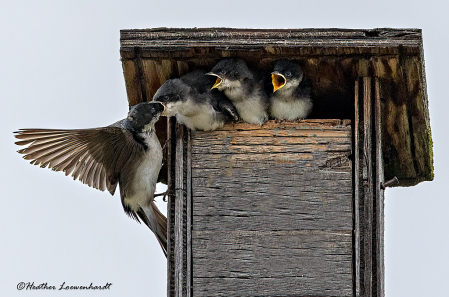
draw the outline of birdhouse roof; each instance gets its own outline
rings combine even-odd
[[[235,57],[244,59],[248,64],[267,71],[278,58],[294,60],[302,66],[305,76],[312,82],[312,97],[314,101],[314,111],[311,117],[318,119],[354,119],[355,80],[359,77],[370,76],[379,78],[380,83],[382,138],[382,146],[385,180],[396,176],[400,182],[399,186],[411,186],[423,181],[433,180],[433,155],[423,54],[422,33],[420,29],[289,29],[175,28],[154,28],[156,29],[121,30],[121,56],[129,104],[131,106],[143,101],[151,100],[158,87],[164,83],[166,79],[180,77],[195,68],[211,69],[220,58]]]

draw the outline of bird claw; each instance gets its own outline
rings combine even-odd
[[[154,197],[163,196],[162,199],[165,202],[167,202],[167,196],[171,195],[172,192],[169,190],[166,191],[162,193],[155,194]]]
[[[287,122],[287,120],[283,119],[275,119],[275,123],[281,124]]]

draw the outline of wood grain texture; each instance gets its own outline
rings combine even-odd
[[[192,231],[195,239],[193,247],[195,252],[193,285],[195,296],[347,296],[352,296],[351,276],[350,268],[352,263],[351,252],[352,239],[351,232],[309,231],[236,231],[220,232],[214,231],[202,232]]]
[[[167,297],[174,297],[176,293],[175,278],[175,209],[176,194],[175,191],[175,183],[176,151],[176,119],[172,117],[168,119],[167,137],[169,140],[167,144],[167,159],[168,163],[167,182],[168,189],[167,218],[167,268]]]
[[[375,79],[374,92],[375,90],[373,107],[374,111],[374,123],[375,161],[375,185],[374,189],[376,198],[374,206],[375,212],[374,240],[375,244],[376,258],[376,293],[377,296],[381,297],[385,296],[385,270],[384,247],[385,221],[385,214],[384,210],[385,200],[383,187],[381,186],[384,182],[384,173],[382,149],[382,121],[377,119],[381,119],[381,108],[380,87],[380,83],[378,79]]]
[[[141,84],[139,78],[139,74],[137,66],[134,60],[122,60],[122,66],[124,75],[125,83],[127,94],[129,105],[130,107],[142,102],[143,101],[141,91]]]
[[[433,154],[423,54],[422,35],[420,29],[397,29],[381,28],[368,30],[356,29],[246,29],[220,28],[154,28],[156,29],[121,30],[121,55],[129,101],[133,105],[142,98],[150,99],[157,89],[166,79],[178,77],[196,68],[201,68],[208,71],[222,58],[235,57],[244,59],[248,64],[261,70],[270,72],[275,61],[279,59],[290,59],[300,64],[311,83],[314,108],[311,117],[320,119],[337,118],[354,119],[354,82],[358,77],[371,76],[380,78],[384,172],[386,181],[397,175],[400,181],[399,186],[411,186],[423,181],[433,180]]]
[[[184,56],[189,52],[195,52],[188,48],[200,46],[210,46],[227,51],[232,50],[251,50],[263,47],[268,52],[275,54],[281,53],[275,48],[280,47],[286,48],[298,48],[307,51],[318,53],[309,48],[314,46],[324,48],[336,48],[333,53],[344,52],[340,48],[358,48],[360,53],[370,52],[370,47],[376,47],[377,52],[386,53],[391,53],[391,47],[400,45],[413,52],[413,46],[421,40],[421,29],[385,29],[381,28],[370,30],[336,29],[256,29],[216,28],[197,28],[193,29],[177,28],[156,28],[154,29],[128,30],[121,30],[121,42],[122,48],[129,56],[133,47],[138,46],[149,48],[184,49]],[[378,48],[380,42],[384,48]],[[324,54],[323,50],[318,54]]]
[[[192,284],[193,296],[352,296],[353,289],[352,276],[352,162],[350,158],[352,147],[350,122],[338,120],[320,121],[313,120],[293,123],[277,123],[271,121],[264,125],[232,124],[225,125],[222,130],[207,132],[197,131],[191,134],[192,182],[192,253],[193,275]]]
[[[380,84],[378,78],[362,77],[356,83],[356,117],[354,123],[355,159],[354,184],[354,276],[355,296],[377,296],[381,297],[385,295],[384,284],[385,273],[384,262],[384,191],[380,188],[383,181],[383,168],[381,142],[382,133],[380,117]]]

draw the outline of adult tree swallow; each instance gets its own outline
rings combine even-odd
[[[214,130],[223,126],[225,122],[231,120],[238,121],[239,117],[237,111],[232,103],[222,94],[216,90],[211,90],[214,80],[211,76],[205,76],[206,72],[201,70],[195,70],[180,78],[167,80],[157,91],[152,100],[161,102],[167,107],[163,115],[170,116],[175,115],[178,122],[193,130],[202,130],[207,131]]]
[[[275,63],[272,75],[273,94],[270,99],[270,116],[275,119],[284,120],[291,120],[304,119],[311,113],[313,105],[311,97],[311,89],[304,79],[303,71],[299,65],[293,62],[284,60],[280,60]]]
[[[145,102],[135,105],[129,112],[127,118],[105,127],[89,129],[66,130],[50,129],[21,129],[15,133],[15,137],[20,140],[16,144],[29,146],[17,152],[25,155],[23,159],[32,160],[30,164],[39,165],[43,168],[48,167],[55,171],[62,171],[89,186],[103,191],[107,189],[113,196],[119,183],[122,206],[126,214],[138,221],[142,220],[155,234],[165,255],[167,255],[167,219],[158,209],[154,201],[154,194],[158,176],[162,163],[162,148],[156,135],[154,126],[164,109],[163,103],[155,102]]]
[[[249,68],[243,59],[227,58],[218,62],[208,74],[216,77],[216,81],[212,88],[216,88],[224,93],[234,104],[242,120],[249,123],[262,124],[268,119],[268,97],[264,90],[263,77],[257,72]]]

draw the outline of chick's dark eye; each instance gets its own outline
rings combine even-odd
[[[290,71],[286,71],[285,74],[287,76],[291,76],[291,72]]]
[[[226,70],[222,69],[220,72],[220,74],[225,75],[226,74]]]

